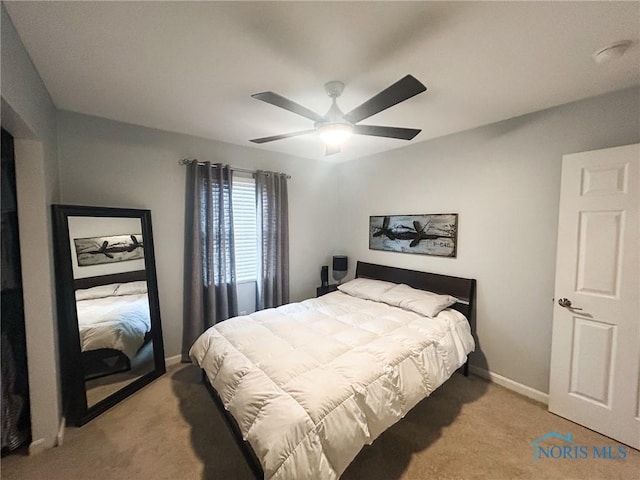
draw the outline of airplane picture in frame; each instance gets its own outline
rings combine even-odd
[[[123,235],[116,235],[73,239],[79,267],[85,266],[134,260],[140,259],[144,258],[144,246],[142,234],[127,234]]]
[[[422,214],[420,215],[400,215],[370,216],[369,227],[369,248],[373,250],[379,250],[456,258],[457,254],[457,242],[458,214]]]

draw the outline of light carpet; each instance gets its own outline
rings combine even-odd
[[[533,440],[554,431],[562,435],[570,433],[576,444],[590,448],[612,446],[615,453],[619,443],[547,412],[545,406],[474,376],[466,378],[457,374],[415,407],[407,416],[380,436],[371,446],[365,447],[343,475],[343,480],[502,479],[625,479],[640,478],[640,453],[627,447],[625,459],[534,459]],[[177,365],[168,369],[168,373],[82,428],[67,428],[63,445],[34,456],[9,455],[1,460],[1,477],[6,480],[29,479],[73,480],[78,479],[183,479],[240,480],[253,478],[251,472],[200,378],[200,371],[190,365]],[[552,441],[544,441],[547,446],[557,444]]]

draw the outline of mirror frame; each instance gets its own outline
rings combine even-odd
[[[52,205],[53,222],[54,264],[55,265],[58,336],[63,413],[69,423],[81,426],[142,388],[166,372],[160,313],[150,210],[122,208],[69,205]],[[69,236],[69,217],[115,217],[140,218],[144,245],[145,270],[147,285],[154,356],[154,369],[89,407],[85,389],[85,382],[81,360],[81,349],[76,307],[75,290],[72,262],[71,243]]]

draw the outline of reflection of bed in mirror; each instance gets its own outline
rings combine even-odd
[[[75,280],[76,307],[85,381],[114,373],[130,370],[132,362],[138,353],[149,340],[151,328],[147,287],[144,270],[78,279]]]
[[[151,336],[151,323],[145,270],[140,270],[78,279],[74,280],[83,373],[88,406],[93,405],[124,386],[154,369],[153,346]]]

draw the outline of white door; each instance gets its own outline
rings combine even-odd
[[[640,234],[640,144],[567,155],[563,157],[555,288],[549,404],[550,411],[635,448],[640,448]]]

